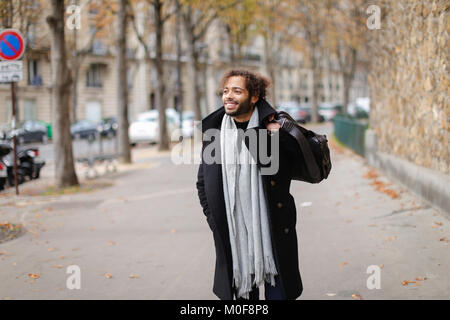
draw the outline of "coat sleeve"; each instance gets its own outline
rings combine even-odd
[[[203,210],[203,212],[206,217],[207,222],[211,230],[214,231],[215,227],[215,224],[209,210],[207,199],[205,191],[204,175],[203,172],[204,167],[203,163],[201,163],[198,170],[197,181],[196,185],[200,202],[200,204]]]
[[[203,163],[201,163],[198,170],[197,179],[196,185],[201,207],[202,207],[204,215],[208,217],[209,213],[206,195],[205,190],[204,178],[203,171]]]
[[[279,129],[280,137],[279,135],[280,143],[280,148],[290,157],[292,165],[292,179],[306,182],[311,183],[315,183],[312,179],[310,175],[301,149],[296,139],[283,129]],[[308,138],[307,140],[312,149],[314,154],[318,147],[314,145],[314,141]]]

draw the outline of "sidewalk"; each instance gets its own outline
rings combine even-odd
[[[197,164],[173,165],[169,153],[161,154],[152,150],[142,150],[135,164],[93,181],[98,184],[91,191],[62,195],[36,196],[0,196],[0,220],[24,224],[26,233],[18,238],[0,244],[0,299],[217,299],[212,292],[215,257],[213,239],[200,208],[195,187]],[[449,221],[435,209],[419,201],[411,194],[365,164],[364,159],[332,142],[332,170],[328,179],[317,185],[293,182],[290,190],[295,199],[298,213],[297,225],[300,267],[304,288],[301,299],[442,299],[450,297],[450,234]],[[65,284],[69,276],[66,272],[69,265],[78,265],[81,271],[81,290],[69,290]],[[379,266],[381,289],[367,289],[367,268],[372,265]]]

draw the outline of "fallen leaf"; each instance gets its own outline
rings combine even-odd
[[[368,171],[364,176],[364,178],[369,179],[374,179],[378,177],[378,175],[374,169],[372,169]]]
[[[28,230],[28,231],[37,237],[40,237],[39,233],[38,233],[35,231],[31,229]]]
[[[55,250],[55,248],[48,248],[49,253],[50,252]]]
[[[108,241],[108,245],[110,246],[114,246],[116,243],[113,241]]]
[[[384,268],[384,264],[382,264],[379,266],[381,270],[382,269]]]
[[[130,274],[129,277],[129,278],[134,279],[139,278],[139,275],[134,274]]]
[[[362,300],[362,297],[358,294],[352,294],[352,298],[358,300]]]
[[[427,279],[426,277],[420,278],[416,277],[415,280],[418,281],[423,281]]]
[[[53,266],[59,269],[63,268],[63,265],[57,264],[59,265],[55,265]]]
[[[415,281],[404,280],[403,282],[402,280],[402,285],[405,286],[406,286],[411,283],[418,283]]]
[[[336,293],[328,293],[325,295],[330,296],[336,296]]]
[[[40,277],[36,274],[29,273],[28,276],[34,279],[38,279]]]
[[[1,250],[0,255],[5,255],[6,253],[6,251],[2,251]]]
[[[109,279],[112,278],[112,275],[108,273],[105,273],[105,277]]]
[[[443,224],[444,223],[438,222],[435,221],[434,223],[439,226],[442,226]]]

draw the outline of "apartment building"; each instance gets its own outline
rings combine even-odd
[[[76,69],[76,99],[71,100],[71,120],[89,119],[95,121],[117,114],[117,73],[115,65],[114,23],[110,24],[103,37],[97,37],[90,43],[90,33],[97,11],[86,9],[82,17],[81,29],[66,30],[69,44],[68,53],[75,47],[79,50],[88,46],[88,52],[78,66],[73,66],[69,59],[69,66]],[[42,13],[42,19],[35,23],[26,35],[27,41],[27,50],[23,57],[24,65],[23,80],[17,83],[17,108],[19,122],[35,119],[47,122],[52,122],[50,45],[49,30],[45,20],[46,15]],[[200,66],[201,109],[204,116],[221,105],[221,99],[217,95],[217,86],[223,73],[231,67],[229,48],[223,27],[217,20],[209,28],[201,47]],[[136,37],[131,27],[128,38],[128,62],[129,118],[132,122],[139,113],[155,108],[159,105],[156,82],[156,71],[152,60],[154,56],[146,57],[145,52]],[[281,103],[289,101],[304,102],[312,102],[312,70],[307,67],[300,52],[284,49],[277,64],[275,86],[276,102]],[[175,27],[172,20],[165,28],[164,59],[167,107],[174,108],[177,104],[178,99],[176,87],[177,79],[175,44]],[[343,100],[343,80],[336,68],[324,68],[323,76],[319,90],[319,102]],[[242,66],[267,75],[265,62],[264,41],[262,37],[255,37],[243,49]],[[184,53],[182,57],[183,110],[193,110],[194,102],[188,72],[188,59]],[[11,119],[11,97],[9,84],[0,84],[0,123],[9,123]],[[144,19],[151,19],[149,12],[138,12],[137,16],[138,28],[142,28]],[[356,94],[360,94],[367,85],[364,74],[358,74],[360,87]],[[154,38],[150,33],[149,40],[150,51],[154,52]],[[182,47],[186,48],[186,37],[183,32],[181,36]]]

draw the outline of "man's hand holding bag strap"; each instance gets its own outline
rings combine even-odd
[[[279,111],[274,117],[273,121],[279,124],[281,128],[295,138],[299,145],[305,160],[307,168],[313,183],[317,183],[327,178],[331,169],[330,151],[328,147],[326,135],[320,135],[310,130],[308,130],[297,124],[297,122],[287,113],[283,111]]]

